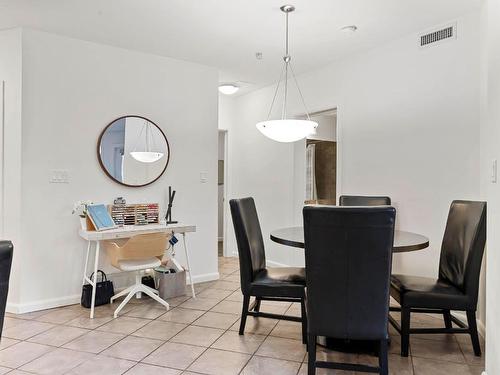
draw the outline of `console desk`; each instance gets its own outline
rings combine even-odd
[[[99,267],[100,242],[103,241],[129,238],[137,235],[144,234],[163,232],[171,234],[181,234],[183,238],[183,245],[185,253],[187,265],[186,273],[188,271],[191,284],[192,297],[195,298],[195,293],[189,258],[189,254],[186,242],[186,233],[195,232],[197,227],[193,225],[173,224],[169,225],[161,224],[148,224],[150,225],[131,226],[125,226],[114,229],[102,231],[79,230],[79,235],[88,242],[86,255],[85,266],[83,274],[83,284],[88,283],[92,286],[92,299],[90,313],[90,318],[94,318],[95,296],[96,291],[97,271]],[[94,253],[94,259],[93,276],[92,281],[87,275],[89,268],[89,260],[91,251]]]

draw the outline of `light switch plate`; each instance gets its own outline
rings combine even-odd
[[[50,175],[49,182],[52,183],[69,183],[69,171],[64,169],[54,169],[50,171]]]
[[[200,175],[200,182],[202,183],[206,183],[208,180],[208,174],[205,172],[201,172]]]

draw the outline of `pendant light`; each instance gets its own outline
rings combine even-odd
[[[274,95],[268,115],[267,120],[256,124],[257,129],[265,136],[273,140],[280,142],[294,142],[316,133],[317,123],[311,120],[305,104],[303,96],[297,81],[291,62],[291,57],[289,53],[289,21],[288,23],[289,14],[295,10],[295,7],[291,5],[285,5],[279,8],[285,13],[286,19],[286,31],[284,65],[278,81]],[[290,72],[297,88],[306,114],[307,120],[291,119],[287,117],[288,78]],[[284,94],[282,108],[281,119],[277,120],[270,120],[271,113],[284,75]]]
[[[152,163],[157,161],[161,159],[165,154],[161,152],[156,152],[151,150],[151,142],[154,146],[154,136],[151,130],[151,125],[146,119],[139,135],[137,139],[136,144],[130,154],[134,159],[140,162],[145,163]],[[143,151],[136,151],[137,144],[141,139],[143,133],[145,129],[145,139],[146,149]]]

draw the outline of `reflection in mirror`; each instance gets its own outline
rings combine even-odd
[[[168,142],[164,134],[156,124],[146,118],[138,116],[125,116],[115,120],[106,127],[100,137],[98,145],[98,155],[101,165],[106,173],[117,182],[129,186],[142,186],[152,183],[162,175],[167,166],[170,155]]]

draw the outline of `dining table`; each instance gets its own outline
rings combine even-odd
[[[361,353],[372,353],[377,351],[378,347],[372,341],[358,340],[351,340],[323,337],[318,337],[318,344],[333,350],[344,352]],[[399,230],[394,231],[393,253],[403,253],[416,251],[424,249],[429,246],[429,240],[426,236],[416,233]],[[295,226],[293,227],[288,227],[275,230],[270,233],[270,239],[279,244],[294,248],[305,249],[304,230],[302,226]]]
[[[399,230],[394,230],[394,236],[393,253],[399,253],[410,252],[424,249],[429,246],[429,239],[423,235],[411,232]],[[305,248],[304,239],[304,230],[302,226],[295,226],[293,227],[288,227],[275,230],[271,232],[270,239],[275,242],[284,245],[297,248]]]

